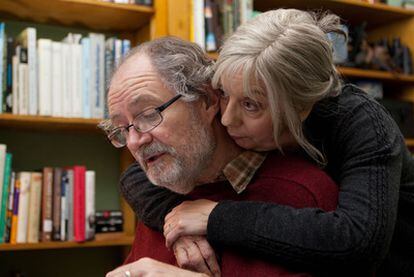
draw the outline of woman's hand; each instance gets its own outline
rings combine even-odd
[[[164,234],[166,241],[166,245],[169,249],[179,237],[185,235],[206,235],[207,231],[207,225],[209,216],[211,212],[218,203],[208,200],[203,199],[199,200],[191,201],[186,201],[181,204],[173,209],[165,218],[164,230]]]
[[[208,277],[208,275],[202,273],[198,273],[190,271],[174,266],[164,263],[155,260],[150,258],[141,258],[139,260],[129,264],[124,265],[106,274],[106,277],[165,277],[169,276],[174,277],[193,277],[197,276],[204,277]]]
[[[197,272],[206,274],[209,276],[221,277],[220,267],[218,263],[217,258],[213,249],[209,244],[204,236],[181,236],[172,246],[177,263],[180,267],[185,269],[190,270]]]

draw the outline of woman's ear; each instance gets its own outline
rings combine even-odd
[[[220,109],[220,99],[221,91],[218,89],[214,89],[210,86],[207,86],[206,90],[207,94],[207,98],[205,102],[205,106],[206,112],[209,122],[211,122],[217,115]]]

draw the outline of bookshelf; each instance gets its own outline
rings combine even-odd
[[[128,252],[128,246],[132,244],[135,230],[135,215],[123,199],[119,197],[118,186],[119,175],[133,160],[128,151],[113,149],[97,126],[99,119],[67,118],[40,116],[29,116],[6,114],[0,114],[0,137],[16,158],[16,166],[17,170],[40,167],[49,164],[53,166],[68,165],[78,163],[96,170],[97,178],[96,187],[97,209],[122,209],[124,216],[123,233],[97,234],[94,240],[82,243],[70,242],[53,242],[30,244],[0,244],[0,264],[5,265],[0,270],[0,275],[3,276],[17,270],[32,276],[48,276],[50,271],[57,273],[49,276],[83,276],[85,266],[89,268],[88,276],[103,276],[107,272],[120,265]],[[153,7],[128,4],[118,4],[93,0],[5,0],[0,2],[0,21],[12,21],[24,25],[46,26],[45,30],[55,28],[61,30],[65,28],[81,30],[85,32],[99,32],[130,40],[132,45],[168,34],[167,9],[167,0],[154,0]],[[52,261],[49,269],[43,269],[31,261],[41,256]],[[84,265],[63,270],[60,266],[62,259],[69,259],[69,262]]]
[[[6,251],[29,250],[39,250],[56,249],[79,248],[101,247],[124,246],[128,246],[132,244],[134,237],[132,236],[127,236],[122,233],[110,233],[108,234],[97,234],[94,240],[82,243],[72,242],[55,242],[33,243],[7,244],[0,244],[0,251]]]

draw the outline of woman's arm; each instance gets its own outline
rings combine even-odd
[[[208,240],[214,246],[222,246],[237,247],[260,254],[279,262],[318,269],[339,268],[348,265],[366,267],[377,263],[385,257],[390,245],[396,218],[404,142],[398,128],[390,117],[373,101],[366,101],[362,104],[354,107],[331,134],[333,138],[327,147],[332,150],[327,159],[335,160],[335,155],[342,158],[336,163],[339,174],[336,179],[340,186],[338,206],[334,212],[322,212],[317,209],[298,209],[264,203],[226,201],[218,204],[209,216],[207,231]]]
[[[183,201],[186,200],[185,196],[173,192],[165,188],[153,185],[148,179],[144,171],[140,168],[139,163],[135,162],[121,175],[120,186],[121,192],[124,197],[137,215],[146,225],[155,230],[162,231],[166,214]]]

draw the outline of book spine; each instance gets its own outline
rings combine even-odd
[[[74,225],[74,233],[75,241],[80,242],[85,241],[85,173],[86,169],[82,166],[74,166]]]
[[[13,207],[13,211],[11,227],[10,238],[10,243],[14,244],[17,243],[17,239],[18,219],[18,214],[20,195],[20,183],[19,174],[16,174],[15,185],[14,192]]]
[[[0,201],[1,205],[0,206],[0,243],[4,242],[5,240],[5,235],[6,225],[7,221],[6,218],[8,207],[7,203],[9,198],[10,184],[11,174],[12,154],[6,152],[5,167],[4,165],[5,171],[4,175],[3,188],[2,195],[0,194],[1,199]]]
[[[43,177],[42,200],[42,228],[41,237],[43,242],[51,241],[52,237],[52,221],[53,189],[53,168],[49,167],[45,167],[43,170]]]
[[[2,201],[2,197],[1,199],[3,188],[3,181],[5,169],[6,157],[6,149],[8,147],[4,144],[0,144],[0,208],[2,205],[1,206]]]
[[[63,88],[62,84],[63,80],[63,74],[62,72],[63,68],[62,59],[63,61],[62,54],[62,42],[52,42],[52,69],[51,73],[52,79],[52,92],[53,92],[51,96],[52,100],[52,116],[58,117],[63,115]]]
[[[18,56],[14,55],[12,59],[12,69],[13,81],[12,79],[13,86],[12,90],[13,100],[12,113],[15,114],[19,114],[19,94],[18,81],[19,77],[18,75],[19,69],[18,71],[19,65],[19,60]]]
[[[21,172],[19,177],[20,181],[20,189],[19,204],[18,211],[17,238],[16,243],[23,243],[27,242],[28,221],[29,213],[29,205],[31,173],[29,172]]]
[[[52,41],[48,39],[38,39],[38,56],[39,80],[39,114],[41,115],[48,116],[52,115],[52,89],[51,91],[52,79],[51,77],[52,73]]]
[[[11,242],[10,241],[11,232],[13,213],[14,200],[15,182],[15,172],[12,172],[11,175],[11,181],[10,179],[8,206],[6,222],[5,239],[3,240],[7,243]]]
[[[28,27],[27,30],[28,67],[28,81],[29,103],[29,115],[38,115],[38,105],[37,72],[37,62],[36,29]]]
[[[52,240],[56,241],[60,241],[60,230],[61,224],[60,226],[61,208],[61,185],[62,169],[60,168],[54,168],[53,177],[54,181],[53,182],[53,210],[52,208],[53,213],[52,222],[53,222],[52,235]]]
[[[29,210],[30,212],[28,217],[28,221],[27,242],[30,243],[35,243],[39,242],[40,217],[41,215],[41,199],[42,193],[41,195],[42,185],[42,173],[36,172],[31,173],[30,193]]]
[[[5,112],[10,113],[12,113],[14,105],[16,105],[13,99],[13,67],[14,45],[14,39],[10,37],[8,38],[7,39],[7,47],[6,68],[6,82],[5,103]]]
[[[69,168],[70,169],[67,169],[68,182],[67,193],[67,208],[68,216],[67,231],[67,235],[68,241],[74,241],[74,210],[73,212],[74,206],[73,202],[74,194],[74,174],[73,169]]]
[[[67,204],[67,198],[66,193],[67,185],[68,181],[67,172],[64,168],[62,171],[61,186],[61,215],[60,226],[61,224],[60,231],[60,237],[61,241],[66,241],[66,230],[67,216],[66,212]]]
[[[82,79],[81,79],[83,83],[82,87],[83,107],[83,117],[86,118],[90,118],[92,117],[91,112],[91,80],[90,75],[91,77],[91,72],[90,63],[91,65],[90,54],[91,49],[90,43],[90,39],[88,38],[83,38],[82,41]]]
[[[0,114],[4,112],[5,110],[5,97],[3,87],[3,83],[5,83],[4,74],[4,61],[5,51],[6,53],[5,48],[4,46],[6,41],[5,34],[5,25],[4,23],[0,23]]]
[[[90,170],[86,171],[85,193],[86,205],[85,209],[86,219],[85,232],[86,240],[91,240],[94,238],[95,234],[95,226],[94,222],[95,210],[95,172],[93,171],[88,171]]]

